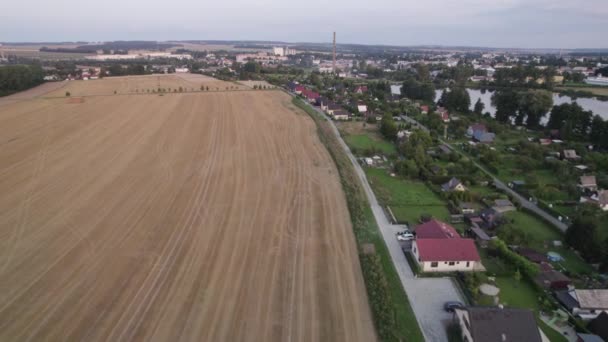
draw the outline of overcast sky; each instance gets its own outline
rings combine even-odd
[[[105,0],[101,1],[81,0],[8,0],[3,2],[0,13],[0,41],[73,41],[140,40],[182,40],[191,39],[212,40],[279,40],[293,42],[330,42],[332,31],[337,31],[338,43],[386,44],[399,45],[453,45],[536,48],[608,48],[608,0],[375,0],[371,1],[321,0],[295,1],[283,0],[227,1],[191,0],[164,1],[138,0]]]

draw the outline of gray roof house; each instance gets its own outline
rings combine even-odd
[[[536,323],[536,319],[532,310],[511,308],[493,307],[470,307],[462,309],[455,309],[455,319],[461,327],[463,341],[476,342],[509,342],[514,341],[539,342],[543,341],[541,333]]]

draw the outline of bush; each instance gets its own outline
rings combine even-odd
[[[491,243],[492,248],[496,250],[501,257],[506,261],[522,272],[526,276],[530,279],[534,279],[534,278],[539,272],[538,266],[528,260],[522,256],[510,250],[507,246],[505,242],[499,239],[494,239]]]
[[[361,254],[360,257],[365,283],[368,288],[369,301],[376,323],[377,332],[381,340],[390,340],[392,336],[392,331],[396,323],[393,314],[390,292],[387,279],[381,265],[380,257],[376,254]]]
[[[71,95],[71,94],[68,90],[65,94],[66,97],[70,97]]]

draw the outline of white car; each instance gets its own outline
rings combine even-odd
[[[397,239],[400,241],[409,241],[414,239],[416,237],[411,232],[405,231],[407,232],[401,232],[397,234]]]

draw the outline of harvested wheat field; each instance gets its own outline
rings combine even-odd
[[[51,98],[26,100],[0,107],[0,341],[372,341],[375,337],[353,233],[335,165],[319,140],[312,119],[291,106],[290,97],[278,91],[233,91],[154,95],[89,96],[81,90],[82,99]],[[104,81],[111,91],[117,82],[135,84],[140,78],[98,81],[93,92],[102,91]]]

